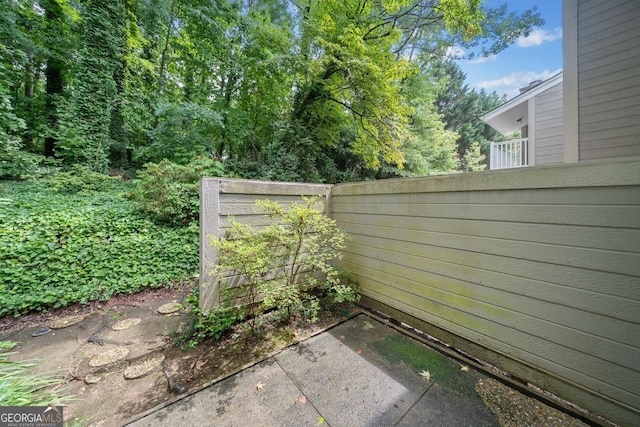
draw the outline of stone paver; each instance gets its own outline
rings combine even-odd
[[[125,379],[129,379],[128,380],[140,378],[148,374],[155,369],[161,366],[161,365],[164,360],[164,355],[160,353],[153,353],[148,356],[139,359],[133,362],[125,369],[123,374]]]
[[[125,347],[118,347],[102,352],[93,357],[89,361],[89,366],[94,367],[99,367],[107,365],[126,358],[129,353],[129,349]]]
[[[115,331],[119,331],[124,330],[137,325],[141,322],[141,318],[128,318],[120,320],[113,325],[110,327]]]
[[[52,329],[61,329],[69,327],[77,324],[83,321],[87,317],[83,315],[75,315],[73,316],[68,316],[54,321],[48,326]]]
[[[182,305],[176,301],[172,301],[172,302],[164,304],[157,309],[158,313],[163,314],[172,314],[177,312],[181,310],[182,309]]]

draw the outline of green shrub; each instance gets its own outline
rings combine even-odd
[[[153,163],[146,164],[143,170],[139,172],[139,178],[135,189],[130,193],[130,197],[135,201],[139,209],[149,214],[158,221],[182,227],[192,221],[197,220],[199,211],[199,179],[204,176],[225,176],[223,163],[200,157],[185,165],[180,165],[173,163],[166,159],[157,164]]]
[[[52,191],[64,193],[89,193],[114,190],[121,181],[120,177],[113,177],[100,173],[94,172],[86,166],[80,165],[75,165],[65,171],[60,171],[47,176],[39,180],[38,183],[47,187]]]
[[[147,133],[152,143],[145,147],[140,147],[136,153],[136,161],[145,162],[145,161],[156,162],[166,159],[179,163],[186,163],[195,156],[203,155],[214,151],[214,141],[219,137],[223,127],[222,116],[217,112],[211,109],[211,103],[200,104],[191,102],[184,102],[180,103],[161,103],[155,111],[155,116],[157,120],[157,125]]]
[[[347,235],[336,227],[335,221],[322,213],[318,208],[317,198],[303,198],[304,204],[294,204],[287,208],[268,200],[256,202],[258,207],[267,213],[273,224],[259,230],[231,219],[227,235],[223,238],[212,237],[209,243],[219,251],[216,264],[210,274],[217,276],[224,295],[254,308],[255,315],[273,307],[280,311],[280,318],[290,320],[298,314],[313,322],[321,308],[321,303],[352,302],[359,298],[355,288],[351,283],[343,283],[337,270],[332,265],[332,261],[340,258]],[[240,278],[243,285],[231,288],[226,282],[227,277]],[[256,333],[254,320],[250,320],[251,333]]]
[[[198,227],[194,226],[180,229],[161,226],[139,214],[131,202],[113,191],[71,194],[54,192],[42,187],[23,182],[7,182],[3,195],[12,202],[0,207],[0,315],[17,315],[31,311],[63,307],[75,303],[85,304],[93,300],[107,299],[112,295],[133,293],[148,287],[169,286],[175,281],[191,278],[198,270]]]
[[[53,172],[59,168],[59,161],[36,154],[27,152],[20,150],[0,150],[0,178],[19,179],[25,179],[42,176]]]
[[[196,287],[184,301],[190,308],[189,314],[193,317],[193,321],[189,328],[177,337],[176,343],[182,347],[195,347],[197,343],[207,338],[220,339],[231,327],[244,319],[244,313],[241,307],[226,306],[204,313],[199,309],[199,291]]]

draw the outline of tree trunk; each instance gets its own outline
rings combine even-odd
[[[32,133],[33,117],[33,99],[35,83],[35,77],[34,54],[30,51],[27,55],[27,61],[25,65],[24,91],[25,101],[25,107],[24,107],[26,122],[28,125],[23,134],[23,142],[24,146],[30,149],[32,146],[33,137]]]
[[[166,31],[163,49],[161,53],[160,60],[158,78],[157,94],[162,95],[164,87],[164,77],[167,59],[167,54],[169,46],[173,24],[175,19],[174,8],[175,2],[172,2],[170,6],[169,15],[169,21],[167,24],[167,31]]]
[[[124,168],[128,167],[126,150],[127,146],[125,123],[123,112],[123,108],[125,93],[125,79],[127,64],[126,58],[128,46],[127,45],[127,36],[126,32],[127,22],[126,2],[117,3],[119,7],[115,11],[114,21],[118,23],[118,29],[114,34],[117,44],[115,51],[113,75],[113,80],[115,84],[115,92],[112,99],[112,106],[109,129],[110,143],[109,152],[111,164],[118,167]]]
[[[50,131],[45,138],[44,145],[44,155],[47,157],[54,157],[58,139],[56,133],[58,122],[57,99],[63,94],[65,81],[64,76],[65,62],[60,52],[57,51],[55,44],[59,42],[59,37],[63,36],[62,31],[62,21],[64,18],[64,13],[58,1],[54,0],[46,0],[41,3],[45,10],[45,23],[47,30],[47,47],[51,52],[47,58],[45,71],[46,87],[45,113]]]
[[[63,69],[64,65],[61,61],[53,58],[48,58],[45,74],[46,80],[46,112],[48,124],[51,130],[57,129],[58,117],[56,102],[56,98],[62,95],[64,87]],[[58,138],[50,131],[45,138],[44,145],[44,155],[48,157],[54,157],[55,151],[58,140]]]

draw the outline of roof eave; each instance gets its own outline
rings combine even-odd
[[[483,122],[487,123],[487,121],[492,119],[520,104],[526,101],[547,89],[561,82],[563,78],[563,72],[561,71],[538,85],[527,91],[522,93],[511,99],[494,109],[486,113],[480,117]]]

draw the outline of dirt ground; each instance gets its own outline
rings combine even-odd
[[[158,308],[172,302],[182,303],[193,285],[184,284],[171,289],[153,289],[132,295],[115,297],[106,302],[95,302],[86,306],[74,306],[59,310],[0,319],[0,340],[11,340],[19,343],[10,356],[12,360],[41,360],[36,372],[64,376],[64,393],[74,398],[64,408],[65,421],[79,419],[84,426],[118,426],[138,415],[189,392],[203,387],[268,357],[291,344],[308,338],[346,319],[359,311],[354,307],[338,307],[333,311],[322,311],[316,323],[301,322],[285,325],[267,321],[259,336],[250,336],[246,328],[235,326],[219,340],[207,340],[194,347],[176,345],[176,339],[193,322],[186,309],[165,315],[158,314]],[[46,329],[57,321],[76,317],[83,316],[81,322],[62,329],[52,329],[50,333],[37,337],[31,334]],[[126,357],[98,367],[91,364],[99,356],[121,351]],[[134,379],[125,379],[126,374],[136,366],[151,367],[149,371]],[[124,319],[135,319],[135,326],[125,330],[115,330],[114,325]]]

